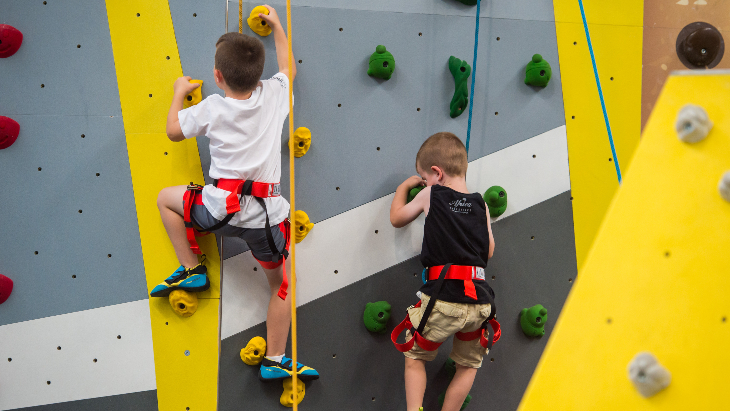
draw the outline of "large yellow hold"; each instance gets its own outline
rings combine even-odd
[[[198,299],[197,294],[178,289],[173,291],[169,296],[169,302],[175,312],[183,317],[190,317],[197,311],[198,305]]]
[[[251,12],[247,22],[252,31],[253,31],[261,36],[267,36],[271,34],[272,30],[270,26],[261,18],[260,19],[259,14],[264,14],[269,15],[269,10],[264,6],[256,6]]]
[[[283,386],[284,390],[280,398],[280,403],[287,407],[293,407],[294,403],[293,386],[291,377],[283,380]],[[301,380],[297,379],[297,399],[296,404],[300,404],[305,396],[305,385]]]
[[[294,133],[294,156],[298,158],[304,156],[307,152],[311,145],[311,132],[308,128],[304,127],[299,127]]]
[[[195,89],[189,94],[186,97],[184,101],[184,108],[188,108],[197,104],[202,101],[202,90],[203,80],[190,80],[190,83],[195,83],[201,85]]]
[[[314,224],[310,222],[308,215],[303,210],[297,210],[294,217],[295,231],[295,239],[296,243],[300,243],[308,234],[311,229],[313,228]]]
[[[246,346],[240,352],[240,356],[243,362],[248,365],[257,365],[261,363],[265,355],[267,346],[266,342],[261,336],[256,336],[250,340]]]

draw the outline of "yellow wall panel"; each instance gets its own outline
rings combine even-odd
[[[728,305],[730,261],[727,257],[730,246],[730,204],[719,196],[717,186],[722,174],[730,168],[730,118],[727,114],[727,102],[730,98],[730,74],[709,74],[703,75],[674,75],[669,78],[655,108],[625,179],[612,204],[582,271],[575,284],[521,404],[520,410],[554,409],[556,403],[562,410],[719,409],[725,401],[726,364],[730,364],[730,352],[724,348],[730,340],[730,309]],[[648,399],[641,397],[628,379],[627,365],[639,351],[651,351],[672,374],[672,382],[667,389]],[[687,103],[702,105],[716,125],[706,141],[691,145],[679,142],[674,131],[674,123],[678,110]]]
[[[196,141],[192,139],[177,143],[170,142],[165,133],[165,123],[172,96],[172,83],[182,74],[168,2],[164,0],[138,0],[118,1],[108,0],[106,4],[128,150],[148,291],[162,281],[179,265],[158,213],[156,199],[159,192],[164,187],[204,181]],[[199,295],[199,308],[193,316],[187,318],[179,317],[172,311],[167,298],[151,298],[150,303],[157,386],[158,405],[160,410],[215,410],[217,405],[220,286],[220,262],[214,236],[201,238],[201,246],[208,256],[208,272],[211,283],[211,289]],[[194,382],[195,390],[185,389],[183,382]]]
[[[643,0],[613,0],[609,1],[601,0],[583,0],[584,9],[589,24],[605,24],[619,26],[643,26]],[[570,22],[582,24],[582,20],[578,0],[553,0],[556,22]]]
[[[556,32],[559,54],[568,140],[577,263],[580,270],[611,200],[618,186],[618,179],[614,164],[588,45],[577,1],[554,0],[556,18],[577,13],[578,22],[556,22]],[[590,34],[617,155],[622,172],[627,168],[640,137],[641,127],[641,80],[642,46],[641,8],[636,6],[631,13],[627,6],[613,25],[589,23]],[[585,4],[588,22],[592,22],[601,12],[601,3],[591,1]],[[638,21],[638,26],[620,24],[630,18]],[[603,15],[601,22],[605,23],[607,16]]]

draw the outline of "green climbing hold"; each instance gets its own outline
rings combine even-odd
[[[385,46],[381,45],[378,45],[375,52],[371,56],[369,62],[369,66],[367,74],[371,76],[387,80],[390,79],[395,68],[395,61],[393,55],[387,51]]]
[[[370,332],[385,333],[387,329],[387,323],[390,318],[391,305],[385,301],[377,301],[379,302],[367,303],[363,315],[363,320],[366,327]]]
[[[483,198],[488,207],[491,218],[495,218],[501,216],[505,212],[507,205],[507,193],[502,187],[498,186],[492,186],[484,193]]]
[[[467,81],[471,73],[471,68],[466,61],[463,61],[451,55],[448,62],[449,69],[455,81],[455,91],[450,104],[450,114],[451,118],[455,118],[462,114],[467,108],[469,104],[469,94]]]
[[[525,84],[538,87],[546,87],[552,75],[551,67],[549,63],[543,59],[540,54],[534,54],[531,61],[527,65],[526,71]]]
[[[455,374],[456,370],[455,361],[449,357],[445,363],[444,366],[446,372],[449,379],[450,380],[452,380]]]
[[[410,203],[416,196],[421,191],[426,187],[424,186],[418,186],[413,188],[409,191],[407,199],[407,203]]]
[[[520,324],[524,333],[528,336],[533,337],[543,336],[545,332],[544,327],[547,321],[547,310],[542,305],[538,304],[530,308],[524,308],[520,314]]]
[[[469,394],[468,394],[463,403],[460,409],[460,410],[464,410],[469,404],[472,398],[473,397]],[[444,402],[446,392],[443,392],[438,398],[439,403],[442,407]]]

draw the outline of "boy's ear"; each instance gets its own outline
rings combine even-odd
[[[434,165],[434,166],[431,167],[431,172],[436,175],[439,181],[443,180],[444,174],[443,170],[439,167]]]
[[[217,84],[218,83],[225,83],[224,79],[221,72],[218,69],[214,68],[214,78]]]

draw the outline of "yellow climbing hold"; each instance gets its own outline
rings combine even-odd
[[[280,398],[280,403],[287,407],[293,407],[294,404],[292,388],[292,378],[288,378],[283,380],[283,386],[284,390]],[[301,380],[297,379],[297,404],[301,403],[305,395],[305,385]]]
[[[266,351],[266,341],[262,337],[256,336],[250,340],[246,346],[240,352],[240,356],[243,362],[249,365],[256,365],[261,363],[265,355]]]
[[[272,30],[269,26],[263,19],[259,17],[259,14],[264,14],[269,15],[269,10],[264,6],[257,6],[252,10],[247,22],[252,31],[253,31],[261,36],[267,36],[271,34]]]
[[[308,234],[311,229],[313,228],[314,224],[310,222],[308,215],[302,210],[297,210],[294,217],[294,221],[296,229],[295,232],[295,239],[296,243],[300,243]]]
[[[182,317],[190,317],[197,311],[198,305],[198,299],[197,294],[178,289],[173,291],[169,296],[169,302],[175,312]]]
[[[294,156],[299,158],[305,155],[310,147],[311,143],[311,132],[308,128],[304,127],[299,127],[294,134]]]
[[[190,80],[190,83],[196,83],[201,85],[195,89],[189,94],[186,97],[184,101],[184,108],[188,108],[197,104],[202,101],[202,88],[203,80]]]

